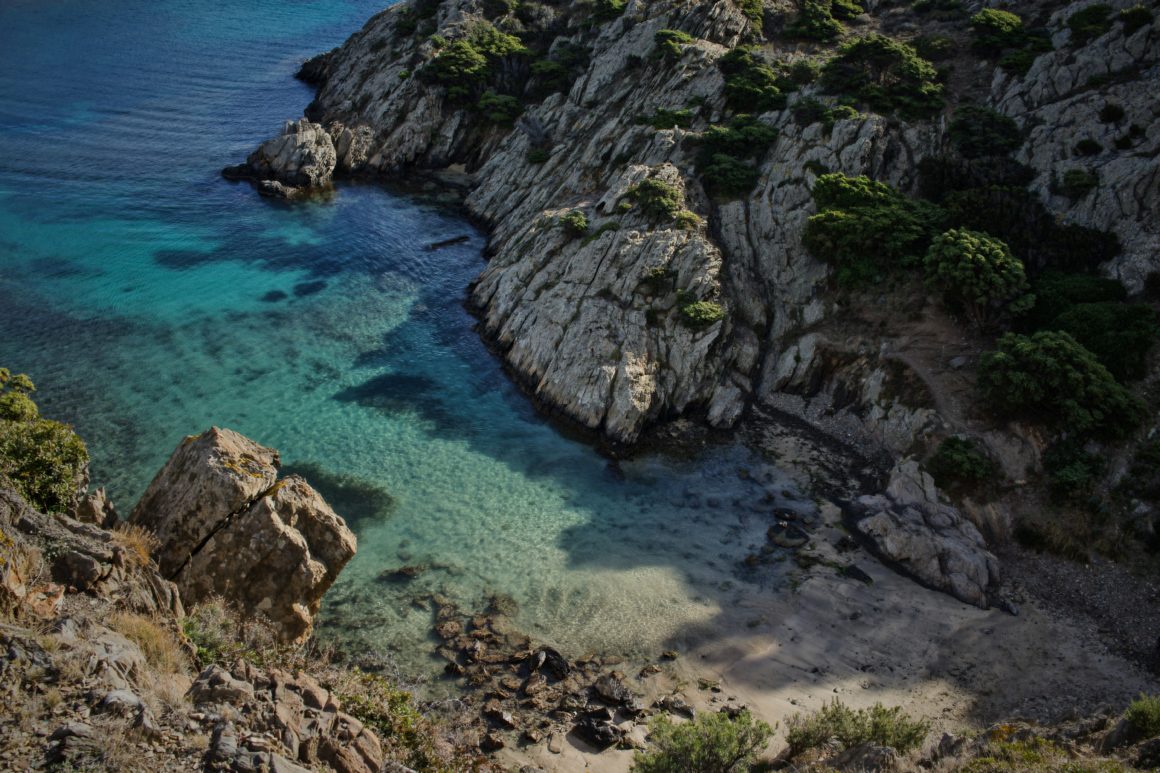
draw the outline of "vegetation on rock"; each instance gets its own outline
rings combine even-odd
[[[588,231],[589,223],[585,214],[580,210],[574,210],[560,217],[560,223],[566,234],[570,237],[574,238],[582,236]]]
[[[1141,694],[1138,698],[1131,703],[1126,712],[1125,717],[1135,732],[1144,739],[1160,736],[1160,695],[1154,695],[1150,696]]]
[[[629,200],[636,203],[647,217],[654,222],[675,217],[684,207],[684,198],[679,188],[658,178],[652,177],[630,188],[626,195]]]
[[[88,453],[82,440],[66,425],[40,416],[38,407],[29,395],[35,390],[33,383],[25,374],[12,374],[7,368],[0,368],[0,484],[11,486],[36,508],[47,513],[65,513],[72,507],[79,483],[83,481],[88,462]]]
[[[786,34],[791,37],[822,42],[836,40],[844,33],[845,29],[841,22],[834,18],[833,3],[829,0],[800,0],[797,17],[786,27]]]
[[[679,59],[682,53],[682,46],[692,43],[695,39],[690,35],[679,30],[663,29],[656,32],[654,36],[655,47],[655,54],[658,58]]]
[[[1034,296],[1028,293],[1029,285],[1022,262],[1013,256],[1005,243],[986,234],[965,229],[951,229],[935,237],[924,259],[928,282],[941,290],[949,305],[963,310],[977,328],[985,329],[1004,315],[1016,315],[1030,309],[1034,303]]]
[[[744,196],[752,190],[759,176],[759,169],[751,162],[761,157],[778,136],[777,130],[748,115],[738,115],[727,125],[712,125],[698,137],[699,150],[697,161],[697,172],[709,192],[718,197],[725,198]]]
[[[725,83],[724,92],[727,106],[734,110],[742,112],[763,112],[784,107],[786,99],[781,88],[781,79],[776,71],[759,57],[754,49],[741,47],[730,51],[716,61],[724,76]]]
[[[1091,435],[1124,437],[1135,429],[1146,412],[1144,404],[1121,385],[1095,356],[1068,334],[1060,331],[1041,331],[1029,336],[1009,333],[1000,338],[997,350],[983,355],[979,370],[979,388],[986,402],[1001,415],[1027,417],[1065,430],[1079,436]]]
[[[862,176],[850,177],[837,173],[820,175],[814,186],[813,196],[819,212],[808,219],[802,242],[813,255],[836,265],[838,284],[856,285],[879,281],[901,268],[917,266],[944,217],[939,207],[906,197],[887,185]]]
[[[949,127],[949,135],[952,142],[961,155],[969,159],[973,159],[988,156],[1003,156],[1018,148],[1022,142],[1022,135],[1014,120],[991,109],[972,105],[967,105],[957,109],[954,118]]]
[[[959,437],[951,437],[944,440],[925,465],[939,487],[948,489],[973,487],[984,483],[995,474],[996,465],[977,443],[971,439]]]
[[[1073,42],[1082,44],[1111,30],[1113,9],[1107,4],[1098,3],[1086,7],[1070,15],[1066,22],[1071,32]]]
[[[697,330],[706,328],[725,318],[725,309],[719,304],[712,301],[691,301],[680,306],[680,314],[682,323],[691,328]]]
[[[897,112],[906,118],[921,118],[929,116],[942,107],[942,86],[936,82],[937,74],[933,65],[918,55],[914,48],[903,42],[876,33],[844,44],[837,55],[823,67],[821,85],[827,93],[852,95],[881,113]]]
[[[684,773],[691,770],[700,773],[733,773],[749,769],[750,764],[772,736],[773,728],[752,716],[748,710],[744,710],[734,717],[722,712],[701,712],[692,723],[676,724],[662,714],[649,724],[649,751],[635,753],[632,768],[637,773]]]

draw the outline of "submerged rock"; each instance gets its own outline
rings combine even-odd
[[[355,536],[315,490],[298,475],[277,481],[278,453],[229,430],[215,428],[181,443],[133,511],[132,521],[154,531],[160,543],[155,554],[163,575],[177,583],[186,602],[194,603],[216,596],[223,597],[248,614],[267,618],[285,641],[300,641],[309,635],[321,598],[356,551]]]

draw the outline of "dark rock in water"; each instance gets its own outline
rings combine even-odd
[[[780,521],[769,528],[767,532],[767,538],[771,543],[784,548],[797,548],[806,544],[809,540],[809,535],[801,528],[784,521]]]
[[[602,700],[612,705],[622,705],[631,702],[635,696],[618,676],[614,674],[603,674],[593,685],[593,689]]]
[[[841,568],[840,572],[844,577],[862,582],[868,585],[873,583],[873,579],[863,570],[854,564],[850,564]]]
[[[469,235],[460,235],[458,236],[430,243],[424,246],[426,250],[435,250],[449,246],[462,243],[469,241],[470,237]]]
[[[792,522],[798,520],[798,514],[794,511],[787,508],[774,508],[773,515],[776,520],[781,521]]]
[[[481,750],[487,752],[493,752],[505,748],[505,742],[502,736],[498,733],[493,732],[485,735],[481,740],[479,745]]]
[[[301,191],[297,187],[289,186],[277,181],[271,180],[262,180],[257,182],[257,189],[260,195],[272,198],[290,199],[295,198],[301,195]]]
[[[679,653],[674,650],[667,650],[662,653],[662,658],[669,660],[675,660],[679,657]]]
[[[570,672],[571,668],[567,660],[554,649],[545,647],[537,652],[533,657],[532,662],[533,671],[547,670],[555,679],[565,679]]]
[[[623,482],[625,479],[625,475],[618,461],[612,460],[607,463],[605,467],[605,472],[614,480],[618,482]]]
[[[574,725],[573,731],[579,738],[601,750],[606,749],[623,741],[624,733],[621,729],[610,722],[589,717],[585,717]]]
[[[408,565],[394,569],[385,570],[379,574],[377,579],[381,581],[396,582],[406,582],[414,579],[430,569],[430,565],[423,564],[419,565]]]
[[[317,55],[305,61],[294,76],[303,82],[313,85],[320,85],[329,77],[334,51],[329,51]]]
[[[495,699],[487,701],[483,708],[483,714],[486,718],[503,726],[509,729],[514,729],[517,724],[512,714],[504,709],[501,703]]]
[[[654,675],[660,672],[661,668],[654,664],[648,664],[641,669],[639,673],[640,678],[646,677]]]
[[[316,281],[305,282],[294,285],[293,290],[295,297],[304,297],[316,294],[320,292],[326,288],[327,284],[324,280],[314,280]]]
[[[280,290],[271,290],[263,295],[260,299],[264,302],[269,303],[279,302],[285,300],[289,297],[288,294]]]

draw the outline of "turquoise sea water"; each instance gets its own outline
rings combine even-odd
[[[562,436],[537,416],[479,341],[462,306],[466,285],[482,268],[483,236],[455,214],[372,186],[343,186],[328,200],[292,206],[269,201],[217,175],[302,109],[312,94],[291,77],[301,59],[339,43],[383,4],[366,0],[88,0],[5,0],[0,12],[0,364],[33,375],[44,413],[72,423],[90,444],[95,482],[108,486],[125,514],[181,437],[216,423],[281,450],[285,464],[313,481],[357,530],[361,549],[326,601],[320,632],[326,638],[391,654],[413,672],[434,670],[428,615],[410,603],[424,593],[443,592],[477,609],[491,593],[509,596],[519,605],[518,624],[566,651],[649,655],[706,630],[738,591],[733,568],[763,537],[768,509],[781,501],[784,484],[772,470],[743,482],[737,471],[758,464],[739,446],[714,447],[697,460],[635,459],[616,476],[591,448]],[[384,582],[378,575],[404,564],[433,567],[411,583]],[[470,233],[465,244],[431,252],[424,243]]]

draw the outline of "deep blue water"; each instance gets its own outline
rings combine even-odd
[[[72,423],[90,444],[95,482],[107,486],[125,514],[181,437],[216,423],[280,449],[285,462],[321,488],[359,533],[360,552],[326,600],[321,635],[385,651],[418,670],[430,665],[429,616],[409,604],[413,597],[439,590],[476,607],[491,593],[507,594],[521,606],[518,619],[529,631],[568,650],[649,654],[711,624],[733,591],[733,567],[761,538],[765,523],[756,513],[785,487],[769,467],[763,481],[741,482],[737,470],[757,464],[741,447],[720,447],[691,462],[645,457],[625,464],[622,480],[587,446],[562,437],[538,417],[478,340],[462,304],[467,283],[481,270],[483,237],[455,214],[370,186],[343,186],[328,200],[290,206],[259,198],[248,185],[227,183],[217,174],[300,112],[312,94],[291,77],[302,59],[339,43],[383,4],[365,0],[88,0],[2,0],[0,21],[0,364],[34,377],[43,413]],[[435,568],[408,585],[383,583],[377,575],[405,563],[429,563]],[[424,243],[468,233],[469,242],[431,253]]]

